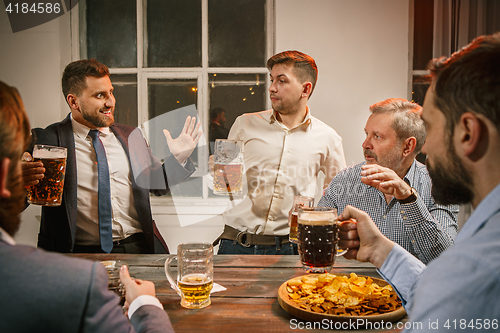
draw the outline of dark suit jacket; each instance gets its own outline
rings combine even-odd
[[[152,219],[149,193],[152,188],[156,194],[167,194],[169,187],[184,181],[195,169],[190,159],[184,168],[171,156],[162,164],[154,157],[141,133],[135,127],[119,124],[113,124],[110,128],[121,143],[128,157],[132,176],[132,188],[135,205],[146,240],[151,253],[168,253],[166,246]],[[38,246],[46,250],[66,253],[73,251],[76,229],[77,203],[77,169],[74,138],[70,114],[62,121],[51,125],[44,129],[38,128],[32,129],[36,144],[45,144],[68,148],[67,157],[66,173],[63,194],[62,205],[58,207],[42,207],[42,215],[38,242]]]
[[[35,332],[67,333],[76,332],[101,333],[118,332],[174,332],[167,313],[158,307],[149,305],[140,307],[133,315],[129,323],[119,304],[119,298],[113,293],[107,290],[108,279],[106,271],[100,263],[68,257],[59,254],[46,252],[29,246],[12,246],[0,239],[0,276],[2,277],[0,311],[0,332],[30,333]]]

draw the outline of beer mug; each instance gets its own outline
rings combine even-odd
[[[341,250],[337,248],[338,234],[338,225],[337,210],[334,208],[318,207],[300,207],[298,214],[298,226],[297,230],[298,242],[298,250],[303,267],[309,272],[314,273],[322,273],[329,272],[333,266],[335,261],[335,257],[345,254],[348,250]]]
[[[219,195],[241,195],[243,187],[242,181],[243,163],[243,143],[239,141],[220,139],[215,140],[214,167],[214,174],[213,193]]]
[[[33,161],[36,162],[41,161],[45,169],[44,178],[40,179],[38,184],[31,186],[27,189],[28,203],[45,206],[60,206],[62,201],[62,197],[64,185],[65,172],[66,168],[67,149],[62,147],[58,147],[46,145],[35,145],[33,151]]]
[[[294,197],[291,218],[290,222],[289,241],[292,243],[298,243],[297,234],[298,211],[300,207],[312,207],[314,204],[314,198],[305,196],[298,195]]]
[[[178,245],[177,254],[170,256],[165,262],[165,273],[168,280],[171,285],[181,297],[181,306],[190,309],[200,309],[211,305],[210,294],[213,284],[213,246],[209,243],[185,243]],[[171,271],[171,262],[176,259],[177,261],[177,277],[175,278]]]

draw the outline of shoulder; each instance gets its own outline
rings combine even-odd
[[[70,114],[68,114],[66,118],[59,122],[58,122],[51,124],[44,128],[33,128],[33,130],[37,135],[41,136],[45,135],[49,135],[52,133],[57,133],[60,129],[65,127],[70,128],[72,128],[70,116]]]
[[[114,131],[112,132],[123,134],[128,136],[128,135],[137,130],[142,136],[142,132],[136,127],[128,125],[118,123],[115,123],[109,127]]]
[[[362,162],[357,164],[349,166],[339,172],[334,178],[334,180],[340,181],[345,180],[352,180],[361,178],[361,166],[365,164],[365,162]]]

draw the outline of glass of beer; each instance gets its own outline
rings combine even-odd
[[[181,306],[190,309],[200,309],[211,305],[210,294],[213,284],[213,246],[209,243],[185,243],[179,245],[177,249],[177,255],[171,255],[165,262],[165,271],[168,281],[181,297]],[[171,262],[177,259],[177,274],[175,279],[172,273]]]
[[[304,269],[311,273],[322,273],[329,272],[333,266],[335,261],[335,257],[345,254],[348,250],[339,250],[337,246],[338,236],[338,224],[337,211],[335,208],[319,207],[300,207],[298,214],[298,226],[297,230],[298,242],[298,250]]]
[[[28,203],[45,206],[60,206],[62,201],[62,197],[64,185],[65,172],[66,168],[67,149],[62,147],[58,147],[46,145],[35,145],[33,151],[33,162],[41,161],[45,169],[44,178],[40,179],[38,184],[31,186],[27,189]]]
[[[298,215],[298,211],[300,207],[310,207],[314,206],[314,198],[305,196],[298,195],[294,197],[290,222],[289,241],[292,243],[298,243],[297,234]]]
[[[215,140],[214,167],[214,194],[221,195],[241,195],[243,187],[242,181],[243,163],[243,143],[239,141],[220,139]]]
[[[108,274],[108,289],[116,294],[120,299],[120,305],[123,306],[125,302],[126,291],[124,286],[121,282],[119,275],[119,273],[121,266],[125,265],[129,266],[125,262],[120,260],[116,261],[112,260],[106,261],[101,261],[101,264],[105,267]]]

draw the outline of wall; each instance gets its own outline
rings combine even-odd
[[[348,166],[363,160],[361,145],[364,138],[363,128],[367,118],[369,105],[389,97],[407,97],[408,59],[409,0],[276,0],[276,29],[275,44],[276,52],[291,49],[303,51],[316,59],[319,70],[319,82],[309,104],[314,115],[334,128],[343,138],[346,158]],[[0,16],[0,79],[18,87],[24,98],[33,127],[43,127],[63,118],[68,112],[60,91],[60,76],[65,65],[71,61],[70,19],[68,14],[56,20],[24,32],[11,33],[6,14],[2,9]],[[187,202],[176,209],[154,202],[153,207],[154,217],[173,253],[178,243],[189,240],[213,241],[222,230],[221,221],[211,221],[181,227],[180,219],[174,214],[189,215],[190,222],[204,220],[221,209],[213,205],[194,208]],[[23,214],[22,229],[16,237],[17,242],[35,244],[39,211],[39,207],[30,207]]]

